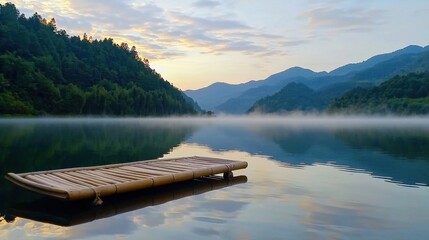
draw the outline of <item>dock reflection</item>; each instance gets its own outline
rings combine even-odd
[[[10,220],[7,222],[13,222],[14,217],[24,218],[36,221],[62,226],[72,226],[86,223],[151,206],[155,206],[186,197],[197,195],[212,191],[247,182],[247,176],[238,176],[225,181],[222,177],[214,176],[212,177],[201,178],[190,181],[178,183],[150,189],[103,198],[104,203],[100,206],[92,206],[89,201],[84,201],[68,202],[45,197],[29,202],[24,202],[18,203],[9,208],[6,217]]]

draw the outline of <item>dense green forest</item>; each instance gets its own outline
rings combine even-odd
[[[267,97],[257,101],[249,110],[249,112],[270,113],[278,112],[299,111],[314,111],[319,109],[323,107],[323,102],[319,96],[317,96],[315,91],[304,84],[292,82],[285,87],[277,93],[272,96]]]
[[[376,113],[389,113],[402,115],[419,114],[429,114],[429,73],[421,73],[419,74],[414,73],[403,76],[397,76],[375,87],[369,88],[356,88],[348,92],[341,97],[334,100],[330,105],[327,112],[334,113],[367,113],[371,114]]]
[[[129,115],[133,116],[150,115],[193,114],[195,110],[191,103],[184,99],[182,92],[165,80],[150,67],[148,59],[141,59],[134,46],[129,47],[127,43],[115,44],[112,38],[100,40],[93,39],[85,34],[81,37],[75,36],[69,36],[65,30],[57,29],[55,19],[47,20],[36,13],[28,18],[19,12],[13,4],[7,3],[0,6],[0,115],[41,115],[45,114],[54,115]]]
[[[374,86],[365,82],[344,82],[336,83],[316,91],[304,84],[292,82],[287,85],[274,95],[266,97],[256,102],[247,112],[270,113],[274,113],[298,111],[311,112],[320,112],[325,110],[329,105],[331,101],[345,92],[359,86]]]

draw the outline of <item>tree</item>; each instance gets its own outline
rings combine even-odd
[[[8,2],[4,4],[6,5],[0,5],[0,20],[3,22],[10,21],[14,21],[18,19],[19,15],[19,11],[15,6],[15,5],[9,2]]]
[[[85,94],[83,91],[73,84],[68,84],[67,86],[62,89],[61,93],[62,97],[61,108],[60,112],[66,114],[81,114],[82,112],[83,107],[85,103]]]

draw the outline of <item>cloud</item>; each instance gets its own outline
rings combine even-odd
[[[200,8],[213,8],[220,5],[220,3],[216,1],[208,0],[200,0],[195,2],[194,1],[193,6]]]
[[[204,228],[196,227],[191,231],[198,235],[203,237],[212,236],[220,236],[221,234],[221,232],[212,228]]]
[[[353,8],[345,9],[341,9],[326,7],[320,7],[304,12],[299,17],[307,20],[307,27],[311,30],[324,30],[324,29],[336,31],[369,31],[373,29],[376,25],[383,23],[382,18],[382,11],[374,9]]]
[[[45,13],[55,17],[59,28],[64,28],[71,35],[82,35],[86,33],[96,39],[113,38],[117,43],[126,42],[131,46],[135,45],[141,56],[150,60],[163,59],[170,59],[184,56],[194,53],[201,53],[217,55],[227,54],[232,52],[247,55],[263,56],[280,55],[284,54],[284,49],[290,41],[285,36],[267,33],[262,29],[258,29],[249,25],[233,14],[224,9],[218,12],[211,12],[203,16],[199,15],[198,11],[194,13],[181,8],[169,8],[155,2],[134,2],[115,0],[95,0],[91,1],[79,0],[71,0],[65,1],[53,0],[52,3],[44,2],[40,3],[35,0],[17,0],[17,6],[37,11],[45,17]],[[198,0],[190,5],[199,8],[213,8],[221,5],[219,1],[211,0]]]

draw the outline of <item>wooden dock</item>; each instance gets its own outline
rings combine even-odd
[[[100,197],[117,194],[184,181],[207,176],[224,173],[224,178],[232,178],[232,171],[247,168],[247,162],[195,156],[182,158],[149,160],[136,162],[89,167],[73,168],[56,170],[33,172],[16,174],[14,173],[8,173],[5,177],[12,182],[24,188],[46,195],[62,199],[70,200],[89,199],[94,198],[94,204],[102,204]]]

